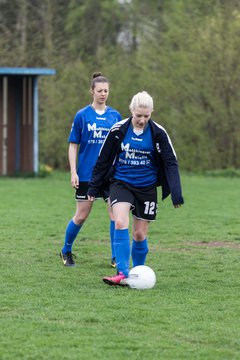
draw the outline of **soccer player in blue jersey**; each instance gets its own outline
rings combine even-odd
[[[100,73],[94,73],[90,88],[93,100],[91,104],[80,110],[76,113],[68,141],[69,141],[69,159],[71,175],[71,184],[76,190],[75,194],[76,202],[76,211],[74,216],[67,225],[65,236],[64,245],[61,251],[60,256],[64,265],[69,267],[75,265],[72,250],[73,244],[86,219],[87,219],[93,206],[93,202],[89,201],[87,195],[89,181],[101,147],[111,127],[121,119],[121,115],[114,109],[106,105],[109,93],[109,80]],[[111,260],[111,265],[115,268],[115,255],[113,246],[115,225],[112,210],[108,199],[108,211],[110,219],[110,238],[112,255]],[[106,187],[102,187],[101,191],[96,194],[96,198],[103,197],[106,202],[109,197],[109,192]]]
[[[117,275],[110,277],[104,277],[103,281],[110,285],[126,286],[130,265],[130,256],[131,254],[133,267],[145,264],[148,251],[148,243],[147,236],[149,223],[155,219],[157,212],[157,186],[162,186],[162,199],[165,199],[170,193],[174,208],[180,207],[184,202],[182,195],[178,164],[175,152],[170,139],[165,129],[151,119],[153,108],[153,99],[147,92],[143,91],[133,96],[130,106],[132,116],[119,122],[112,127],[104,143],[93,171],[88,191],[88,197],[92,202],[108,178],[110,185],[110,199],[115,221],[115,234],[114,241],[117,270]],[[129,216],[131,210],[133,216],[132,225],[132,245],[130,248],[129,225]]]

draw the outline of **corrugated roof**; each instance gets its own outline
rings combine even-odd
[[[0,76],[1,74],[4,75],[54,75],[56,74],[56,70],[55,69],[41,68],[31,68],[5,67],[0,67]]]

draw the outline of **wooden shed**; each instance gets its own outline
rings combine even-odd
[[[39,151],[38,132],[38,76],[43,75],[53,75],[57,72],[53,69],[37,68],[6,68],[0,68],[0,176],[25,174],[28,173],[38,173],[39,163],[38,155]]]

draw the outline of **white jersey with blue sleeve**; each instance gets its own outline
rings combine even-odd
[[[78,160],[77,172],[79,177],[79,181],[85,182],[89,182],[91,178],[93,168],[95,164],[98,157],[99,152],[104,141],[111,127],[117,122],[121,120],[121,116],[119,112],[112,108],[108,106],[104,114],[99,115],[91,105],[89,105],[84,108],[78,111],[75,116],[71,131],[68,140],[69,143],[75,143],[80,145],[79,149]]]
[[[115,168],[114,178],[124,182],[128,183],[137,188],[141,188],[156,184],[157,180],[157,166],[154,159],[154,148],[152,136],[150,127],[148,124],[144,131],[140,134],[135,133],[131,125],[130,125],[124,138],[121,144],[121,150],[117,158],[114,166]]]

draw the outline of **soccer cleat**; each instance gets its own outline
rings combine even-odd
[[[111,266],[112,268],[116,268],[116,258],[114,258],[116,257],[112,258],[111,262]]]
[[[128,286],[126,281],[127,277],[121,272],[119,272],[119,273],[111,277],[104,277],[103,280],[105,283],[111,286]]]
[[[70,252],[66,252],[64,255],[61,250],[60,256],[63,262],[64,266],[69,267],[71,267],[75,266],[75,261],[74,263],[73,257],[75,258],[76,256]]]

